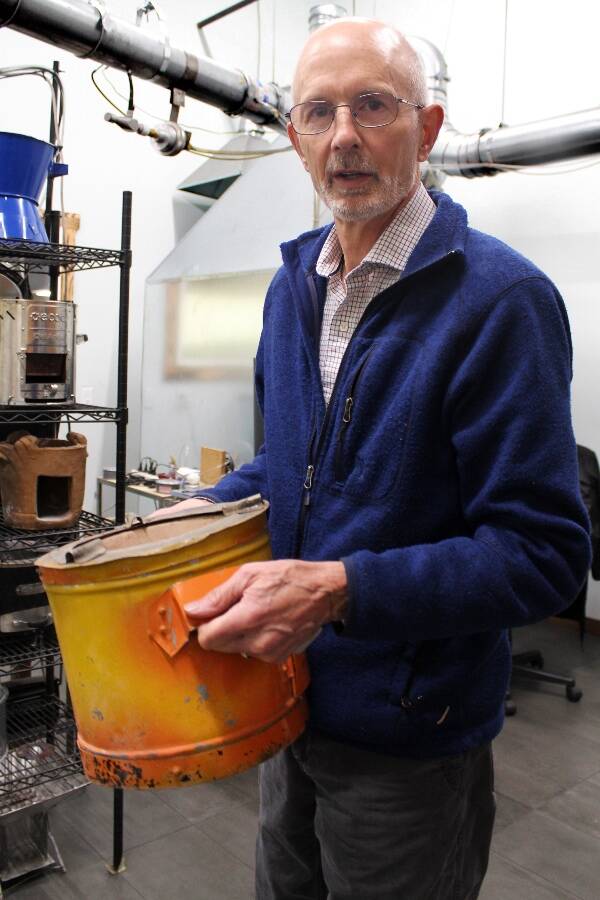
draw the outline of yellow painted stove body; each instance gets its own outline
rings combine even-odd
[[[200,597],[227,577],[243,562],[270,559],[265,503],[255,500],[217,506],[202,515],[162,520],[120,529],[55,550],[36,562],[52,608],[78,730],[78,743],[87,776],[98,783],[124,787],[171,787],[223,778],[257,764],[294,740],[305,727],[307,709],[303,694],[309,682],[305,656],[291,656],[283,666],[200,649],[182,608],[186,601]]]

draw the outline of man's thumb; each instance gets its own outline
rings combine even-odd
[[[237,585],[236,577],[232,577],[203,596],[185,604],[184,609],[187,616],[195,622],[209,620],[224,613],[240,599],[242,592]]]

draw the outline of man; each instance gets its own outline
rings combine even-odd
[[[282,245],[283,265],[268,290],[257,368],[257,388],[265,419],[265,444],[256,459],[203,495],[210,500],[231,500],[259,492],[270,501],[270,531],[275,561],[244,565],[228,582],[189,607],[202,647],[275,661],[308,645],[310,726],[299,740],[261,767],[261,807],[257,857],[257,900],[464,900],[477,897],[485,873],[494,814],[490,743],[500,730],[511,659],[506,629],[548,617],[575,597],[589,564],[588,524],[579,496],[569,401],[571,346],[565,310],[556,289],[538,269],[497,240],[469,229],[464,210],[443,194],[430,197],[419,182],[419,164],[426,159],[442,123],[442,109],[427,104],[423,75],[414,52],[399,33],[377,21],[341,20],[314,33],[301,53],[294,81],[289,136],[316,189],[333,213],[334,225]]]

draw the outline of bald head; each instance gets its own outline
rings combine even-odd
[[[372,58],[385,66],[389,73],[390,80],[398,91],[414,102],[423,105],[427,105],[427,92],[425,78],[420,58],[403,35],[393,27],[372,19],[353,17],[339,19],[320,28],[311,35],[304,46],[297,64],[292,87],[294,104],[310,98],[303,96],[306,80],[317,61],[333,74],[342,66],[351,66],[357,55]]]
[[[357,230],[364,236],[379,234],[395,213],[416,191],[420,174],[420,164],[425,161],[441,127],[444,112],[439,105],[427,103],[425,80],[419,58],[402,34],[392,27],[376,20],[349,18],[335,21],[312,34],[302,51],[297,67],[293,87],[294,101],[288,128],[288,135],[306,170],[310,173],[315,189],[332,211],[337,226]]]

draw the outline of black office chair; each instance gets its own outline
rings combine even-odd
[[[591,572],[594,579],[600,580],[600,469],[597,458],[593,451],[578,444],[577,449],[581,495],[591,520],[593,552]],[[551,673],[544,670],[544,657],[538,649],[513,654],[512,677],[522,678],[545,683],[558,684],[565,687],[567,699],[572,702],[578,702],[583,696],[582,691],[576,685],[575,679],[569,676]],[[580,640],[583,646],[586,621],[585,613],[587,592],[587,580],[576,598],[568,608],[559,614],[562,618],[578,620]],[[509,689],[505,702],[505,715],[515,715],[516,708]]]
[[[576,682],[573,677],[549,672],[544,669],[544,658],[540,650],[529,650],[512,655],[511,687],[513,678],[523,678],[529,680],[560,685],[565,687],[566,697],[571,702],[578,702],[583,696],[582,690],[576,686]],[[517,708],[511,696],[510,686],[505,698],[505,715],[511,716],[516,714]]]

